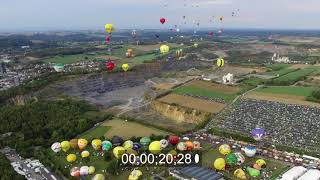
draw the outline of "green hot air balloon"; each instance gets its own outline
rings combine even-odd
[[[142,137],[140,140],[140,144],[145,147],[146,147],[150,144],[151,140],[149,137]]]
[[[237,165],[236,164],[238,161],[237,157],[233,152],[232,154],[228,154],[226,157],[226,161],[228,165],[229,164],[231,166]]]
[[[260,171],[256,169],[249,167],[247,167],[246,170],[249,174],[249,175],[253,177],[257,177],[260,176]]]

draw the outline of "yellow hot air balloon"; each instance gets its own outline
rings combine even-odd
[[[219,151],[222,155],[226,155],[231,153],[231,149],[229,145],[228,144],[224,144],[219,147]]]
[[[63,141],[59,144],[61,144],[61,149],[65,152],[66,152],[70,149],[70,145],[69,141]]]
[[[217,66],[219,67],[223,67],[225,63],[223,58],[218,58],[217,61]]]
[[[84,158],[86,158],[90,156],[90,152],[88,151],[82,151],[81,153],[81,157]]]
[[[86,139],[78,139],[78,146],[80,150],[82,150],[87,146],[88,142]]]
[[[112,24],[106,24],[105,27],[105,31],[110,34],[114,31],[114,25]]]
[[[267,165],[266,164],[265,160],[261,159],[258,159],[256,162],[256,164],[260,166],[262,168],[263,168]]]
[[[170,48],[169,46],[165,45],[161,45],[160,48],[160,52],[163,54],[165,54],[169,52]]]
[[[215,169],[220,171],[225,169],[226,163],[224,159],[223,158],[219,158],[215,160],[214,163],[214,167]]]
[[[91,144],[94,149],[96,150],[100,150],[102,145],[102,141],[99,139],[95,139],[93,140],[92,140]]]
[[[118,146],[114,148],[113,151],[114,156],[118,159],[120,159],[122,155],[126,152],[125,148],[121,146]]]
[[[128,178],[128,180],[137,180],[141,179],[142,174],[143,175],[141,171],[139,170],[133,170],[130,174]]]
[[[91,179],[94,180],[105,180],[105,176],[102,174],[97,174]]]
[[[128,140],[124,142],[123,145],[123,146],[126,150],[134,148],[133,147],[133,142],[130,140]]]
[[[95,172],[95,167],[94,166],[90,166],[89,169],[89,171],[88,171],[90,175],[94,174]]]
[[[76,161],[77,157],[75,154],[69,154],[66,158],[69,163],[73,163],[72,162]]]
[[[129,70],[129,65],[127,64],[122,64],[122,68],[124,72],[125,70],[125,72]]]
[[[149,147],[149,151],[154,154],[159,154],[161,151],[161,145],[160,141],[154,141],[150,143]]]
[[[238,178],[239,179],[245,179],[243,180],[247,179],[245,172],[240,168],[238,170],[237,168],[234,172],[234,176]]]
[[[136,151],[132,149],[127,149],[126,152],[126,154],[131,154],[138,155],[137,151]]]

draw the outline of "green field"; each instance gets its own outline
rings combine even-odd
[[[81,135],[81,138],[84,138],[90,140],[90,139],[99,138],[102,136],[104,136],[104,134],[106,134],[108,130],[109,130],[113,127],[107,126],[97,126],[99,127],[94,127],[94,128],[90,130],[85,132],[85,133]]]
[[[273,70],[273,71],[282,70],[280,69],[285,69],[291,66],[290,64],[271,64],[273,65],[268,65],[267,68],[269,68]]]
[[[285,81],[291,81],[295,82],[308,75],[318,70],[318,68],[316,67],[308,67],[310,68],[301,69],[297,71],[291,72],[282,76],[278,78],[274,79],[274,81],[280,81],[278,82]]]
[[[53,63],[64,63],[62,64],[74,63],[80,61],[87,61],[92,60],[96,57],[92,55],[80,54],[76,54],[78,55],[71,55],[57,56],[46,59],[44,61],[48,63],[50,62]],[[89,59],[85,59],[86,56]]]
[[[238,95],[236,94],[227,94],[215,91],[204,89],[203,89],[196,87],[183,86],[178,88],[173,91],[174,93],[183,95],[184,94],[188,94],[201,96],[211,98],[221,98],[225,100],[226,102],[230,102]]]
[[[256,157],[250,158],[246,157],[245,163],[241,167],[249,166],[255,162],[256,160],[261,158],[265,160],[267,164],[267,168],[266,166],[267,171],[272,171],[272,174],[270,179],[274,179],[280,175],[284,172],[289,168],[289,166],[283,162],[271,159],[267,159],[264,157]],[[218,158],[224,158],[224,156],[220,154],[218,150],[216,149],[209,148],[209,150],[205,150],[205,151],[202,155],[202,165],[205,167],[212,168],[213,166],[213,162]],[[235,167],[229,172],[226,171],[222,173],[229,179],[233,180],[237,180],[237,179],[233,174],[234,170],[240,167]],[[248,179],[250,180],[254,180],[261,179],[261,177],[254,178],[250,177],[249,176],[247,172],[246,174]]]
[[[314,87],[306,87],[288,86],[280,86],[278,87],[268,87],[257,89],[256,92],[270,93],[279,94],[285,94],[289,95],[302,96],[307,97],[311,95],[313,90],[317,89]]]
[[[281,76],[287,74],[291,72],[296,71],[295,69],[284,68],[279,70],[273,71],[271,71],[262,73],[262,75],[277,76],[277,75]]]
[[[240,82],[243,84],[250,86],[256,86],[264,83],[265,81],[265,80],[258,78],[253,77],[246,79]]]

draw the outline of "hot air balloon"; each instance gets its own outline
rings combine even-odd
[[[65,152],[66,152],[70,149],[70,145],[69,141],[63,141],[59,144],[61,144],[61,149]]]
[[[157,34],[155,34],[155,37],[157,38],[161,37]]]
[[[229,145],[228,144],[224,144],[219,147],[219,151],[222,155],[226,155],[231,153],[231,149]]]
[[[113,136],[112,141],[113,146],[121,146],[123,142],[123,139],[121,137],[117,136]]]
[[[211,38],[214,34],[214,32],[209,32],[208,34]]]
[[[165,45],[161,45],[160,48],[160,53],[165,54],[169,52],[170,48],[169,46]]]
[[[183,142],[179,142],[177,145],[177,149],[180,151],[184,151],[187,150],[187,147],[185,143]]]
[[[71,139],[69,142],[71,147],[74,149],[77,149],[78,147],[78,139]]]
[[[222,58],[218,58],[217,61],[217,66],[219,67],[223,67],[224,65],[224,59]]]
[[[128,178],[128,180],[137,180],[141,179],[142,175],[143,175],[141,171],[139,170],[133,170],[130,174]]]
[[[56,142],[51,145],[51,149],[56,153],[60,152],[61,150],[61,144],[58,142]]]
[[[200,142],[196,141],[193,142],[194,148],[196,150],[197,150],[201,149],[201,145]]]
[[[105,180],[105,176],[102,174],[97,174],[91,179],[94,180]]]
[[[102,145],[102,141],[99,139],[96,139],[92,140],[91,144],[93,148],[93,149],[98,150],[100,150]]]
[[[169,136],[169,138],[168,139],[170,144],[174,146],[179,143],[179,137],[177,136]]]
[[[222,16],[218,19],[221,21],[223,21],[223,16]]]
[[[160,141],[154,141],[150,143],[149,147],[149,151],[153,154],[159,154],[161,151],[161,145]]]
[[[90,156],[90,152],[88,151],[82,151],[81,153],[81,157],[84,158],[86,158]]]
[[[123,154],[125,154],[126,151],[124,147],[120,146],[118,146],[114,148],[113,151],[114,156],[118,159],[120,159]]]
[[[73,167],[70,171],[70,175],[73,177],[79,177],[80,175],[80,169],[77,167]]]
[[[265,168],[266,167],[266,163],[265,160],[261,159],[259,159],[256,161],[256,165],[257,163],[261,168]]]
[[[107,34],[105,38],[106,42],[110,42],[111,37],[108,35]]]
[[[133,49],[128,49],[126,53],[126,57],[128,57],[129,58],[134,56],[133,51]]]
[[[80,176],[85,176],[89,175],[89,167],[87,166],[82,166],[80,169]]]
[[[244,151],[247,157],[253,157],[256,153],[257,150],[256,147],[252,146],[248,146],[244,148]]]
[[[225,170],[226,163],[224,159],[223,158],[219,158],[215,160],[214,163],[214,168],[219,171]]]
[[[249,167],[247,167],[246,170],[249,174],[249,175],[253,177],[257,177],[260,176],[260,171],[256,169]]]
[[[111,61],[109,61],[106,63],[106,67],[108,71],[112,71],[115,67],[115,63]]]
[[[105,31],[110,34],[114,31],[114,25],[112,24],[106,24],[105,27]]]
[[[255,163],[255,165],[254,163],[252,167],[255,169],[260,171],[262,169],[260,165],[259,167],[259,165]]]
[[[262,128],[256,128],[252,130],[251,133],[252,137],[257,141],[260,141],[264,135],[265,134],[265,130]]]
[[[198,47],[198,44],[196,43],[194,43],[193,47],[196,48]]]
[[[123,145],[123,146],[126,150],[134,148],[133,147],[133,141],[129,140],[128,140],[124,142]]]
[[[131,154],[138,155],[137,151],[136,151],[132,149],[128,149],[125,151],[127,152],[125,153],[130,155]]]
[[[123,71],[127,72],[129,69],[129,65],[127,64],[122,64],[122,67]]]
[[[237,158],[237,165],[241,165],[245,162],[245,158],[244,155],[243,155],[239,152],[235,153],[234,153]]]
[[[82,150],[87,146],[88,142],[86,139],[78,139],[78,146],[80,150]]]
[[[132,30],[131,34],[132,38],[136,38],[137,36],[136,30]]]
[[[145,147],[146,147],[150,144],[151,140],[149,137],[142,137],[140,140],[140,144]]]
[[[161,141],[160,139],[161,148],[164,149],[169,145],[169,143],[166,139],[162,139]]]
[[[228,154],[226,157],[226,161],[228,165],[232,166],[236,165],[236,164],[238,161],[237,156],[235,154],[231,153],[232,154]]]
[[[102,144],[102,150],[107,151],[111,149],[112,145],[113,144],[109,141],[103,141]]]
[[[75,160],[76,162],[77,156],[74,154],[69,154],[68,156],[67,154],[66,160],[70,163],[74,162]]]
[[[165,18],[160,18],[160,23],[163,24],[167,21],[166,20]]]
[[[141,148],[141,144],[135,142],[134,144],[133,142],[133,148],[132,149],[136,151],[140,149]]]
[[[243,180],[247,179],[245,172],[240,168],[238,170],[237,168],[234,172],[234,176],[238,178],[239,179],[243,179]]]
[[[94,166],[90,166],[88,171],[89,175],[91,175],[95,173],[95,167]]]
[[[60,63],[56,64],[53,66],[53,67],[56,72],[62,72],[64,69],[64,64]]]
[[[188,151],[189,149],[189,151],[193,150],[194,146],[194,144],[190,141],[186,141],[185,143],[186,145]]]

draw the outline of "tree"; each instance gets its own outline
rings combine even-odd
[[[116,175],[118,173],[119,169],[119,165],[117,160],[115,159],[111,161],[110,162],[107,166],[106,171],[111,174],[114,175]]]

